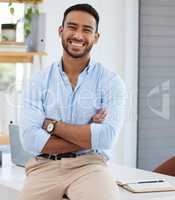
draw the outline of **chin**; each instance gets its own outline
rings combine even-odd
[[[70,52],[67,52],[69,56],[71,56],[73,58],[82,58],[86,56],[86,54],[84,53],[75,53],[68,51]]]
[[[82,58],[86,55],[74,55],[70,54],[72,55],[69,54],[71,57],[77,59]]]

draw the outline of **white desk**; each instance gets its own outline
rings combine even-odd
[[[4,163],[2,168],[0,168],[0,190],[1,198],[4,200],[15,200],[18,194],[22,187],[25,176],[25,172],[24,168],[13,165],[9,160],[10,159],[6,159]],[[144,179],[159,178],[163,178],[172,183],[173,184],[175,184],[175,177],[172,177],[158,174],[146,171],[133,168],[131,168],[110,163],[109,162],[109,167],[113,175],[116,179],[120,179],[130,181],[137,179]],[[120,187],[121,195],[121,200],[175,200],[175,192],[147,193],[137,194],[131,193],[121,188]]]
[[[175,177],[168,176],[143,170],[132,168],[124,166],[117,165],[110,163],[109,166],[114,177],[119,180],[125,180],[128,182],[132,182],[137,179],[140,180],[155,179],[153,178],[159,179],[161,178],[166,180],[174,185],[175,185]],[[122,200],[175,200],[175,191],[171,192],[163,192],[145,193],[132,193],[120,188],[120,190],[122,194]]]

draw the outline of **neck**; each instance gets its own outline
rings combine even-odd
[[[68,55],[63,54],[63,70],[64,70],[66,74],[74,76],[79,75],[87,65],[90,59],[90,56],[88,56],[81,58],[73,58]]]

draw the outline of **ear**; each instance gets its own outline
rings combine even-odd
[[[63,30],[63,26],[60,26],[58,29],[59,36],[61,37],[62,35]]]
[[[98,42],[100,35],[97,31],[95,34],[94,44],[96,44]]]

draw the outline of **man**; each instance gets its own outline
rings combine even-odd
[[[24,92],[24,108],[22,111],[22,119],[21,124],[22,128],[21,135],[23,145],[26,150],[32,153],[36,156],[26,164],[26,178],[20,200],[60,200],[65,196],[71,200],[119,200],[119,194],[118,189],[113,179],[108,171],[106,163],[107,157],[104,151],[110,149],[120,131],[123,120],[125,92],[125,88],[123,83],[119,76],[105,69],[101,64],[94,61],[90,56],[91,47],[98,41],[99,37],[98,29],[99,19],[97,11],[88,4],[78,4],[69,8],[65,11],[62,24],[59,28],[59,35],[61,39],[63,48],[63,55],[60,63],[53,63],[50,67],[34,76]]]

